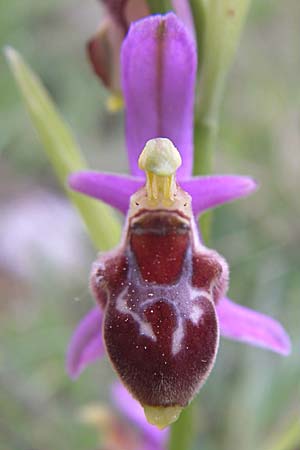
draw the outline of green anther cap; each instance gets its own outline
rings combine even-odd
[[[176,170],[180,167],[182,162],[180,154],[176,148],[170,140],[166,138],[155,138],[157,139],[152,139],[147,142],[139,158],[139,167],[146,172],[154,174],[158,176],[170,176],[175,174]]]
[[[147,180],[146,184],[147,196],[149,201],[152,202],[152,207],[155,204],[159,205],[162,201],[164,204],[173,202],[177,187],[175,180],[175,176],[176,170],[181,166],[181,157],[178,151],[170,140],[166,138],[157,138],[148,141],[145,146],[139,158],[139,167],[145,171]]]

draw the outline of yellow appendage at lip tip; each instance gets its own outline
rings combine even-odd
[[[180,166],[182,162],[179,152],[170,140],[166,138],[155,138],[157,139],[152,139],[147,142],[139,158],[139,167],[146,172],[147,181],[146,186],[147,194],[150,201],[157,203],[160,201],[165,202],[173,202],[177,188],[175,178],[176,171]]]
[[[175,406],[167,407],[157,406],[155,407],[151,406],[143,405],[145,415],[148,422],[153,425],[161,429],[165,428],[177,420],[183,408],[180,406]]]
[[[106,105],[107,109],[110,113],[114,113],[118,112],[122,110],[124,106],[124,100],[122,94],[118,92],[114,92],[116,93],[111,93],[107,100]]]

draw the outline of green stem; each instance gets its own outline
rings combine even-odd
[[[211,122],[207,123],[203,120],[196,120],[194,136],[195,150],[194,167],[194,175],[206,175],[212,173],[213,165],[213,157],[216,146],[218,131],[217,122]],[[212,230],[213,219],[213,215],[211,211],[208,211],[201,216],[200,221],[200,227],[203,239],[207,244],[210,242]]]
[[[273,443],[264,447],[264,450],[294,450],[300,447],[300,421],[297,417],[290,425],[286,431],[282,434],[273,439]]]
[[[190,6],[192,13],[193,18],[196,37],[197,48],[198,62],[198,74],[200,71],[202,66],[204,50],[205,23],[205,19],[206,9],[205,0],[189,0]]]
[[[218,71],[204,71],[203,79],[201,85],[207,88],[201,90],[197,100],[195,117],[194,140],[194,175],[207,175],[213,172],[213,162],[215,150],[217,146],[219,123],[220,108],[225,82],[225,77],[223,73]],[[212,212],[208,211],[200,217],[200,224],[203,240],[208,244],[211,237],[213,218]]]
[[[167,0],[147,0],[147,1],[151,14],[163,14],[173,10],[172,6],[171,1]]]
[[[171,432],[169,444],[169,450],[189,450],[192,446],[194,439],[196,431],[195,420],[195,402],[194,402],[183,410],[181,414],[179,419],[173,424],[171,428]]]
[[[217,120],[211,122],[207,122],[203,116],[203,118],[199,117],[196,121],[195,125],[194,138],[195,151],[194,160],[194,175],[205,175],[211,173],[213,164],[213,156],[216,145],[218,133],[218,124]]]

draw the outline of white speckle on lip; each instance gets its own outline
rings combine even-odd
[[[131,307],[128,307],[127,302],[128,288],[125,288],[120,294],[117,299],[116,305],[116,309],[121,313],[130,315],[138,324],[139,325],[140,333],[148,337],[154,341],[156,341],[156,337],[153,331],[152,327],[150,323],[143,320],[141,316],[137,313],[133,311]]]
[[[192,310],[190,315],[190,319],[193,323],[193,324],[197,325],[199,322],[199,320],[203,314],[203,310],[197,305],[193,305]]]

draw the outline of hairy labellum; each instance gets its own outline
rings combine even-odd
[[[219,330],[215,307],[215,304],[226,289],[227,279],[227,266],[223,259],[215,252],[206,248],[200,243],[191,210],[190,196],[176,186],[175,200],[168,206],[163,207],[158,203],[151,204],[146,188],[141,188],[132,198],[122,245],[116,250],[99,258],[94,264],[91,280],[92,289],[101,307],[105,309],[104,330],[104,338],[109,356],[122,381],[133,395],[144,407],[157,408],[184,407],[189,403],[206,379],[210,372],[214,363],[219,341]]]

